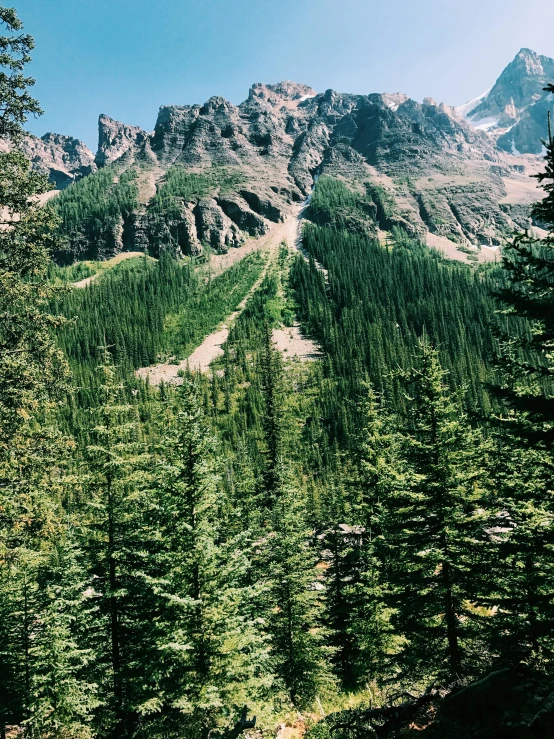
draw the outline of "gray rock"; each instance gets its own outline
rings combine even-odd
[[[539,154],[542,149],[541,139],[546,138],[547,132],[546,116],[548,110],[552,108],[552,98],[543,88],[554,79],[554,59],[540,55],[529,49],[523,48],[503,71],[490,91],[480,98],[458,109],[471,122],[476,125],[486,126],[488,133],[502,149],[515,154]]]
[[[198,202],[194,209],[195,223],[198,236],[201,242],[209,244],[214,250],[220,253],[225,253],[232,247],[239,247],[243,242],[243,238],[238,227],[222,210],[214,199],[206,199]]]
[[[75,181],[96,170],[93,154],[83,142],[72,137],[54,133],[47,133],[40,138],[29,136],[24,139],[22,146],[22,151],[30,160],[32,169],[47,176],[57,189],[63,189]]]
[[[124,155],[131,150],[137,150],[151,136],[139,127],[127,125],[114,120],[104,114],[100,114],[98,123],[99,137],[98,150],[95,159],[96,164],[99,168],[105,166],[119,159]]]

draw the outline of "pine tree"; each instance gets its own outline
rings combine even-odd
[[[533,214],[549,232],[545,238],[539,239],[531,233],[518,234],[504,250],[502,263],[504,284],[498,295],[504,328],[497,367],[496,390],[505,403],[503,411],[497,415],[496,441],[498,448],[498,463],[492,472],[498,489],[499,507],[497,519],[491,527],[490,587],[488,604],[494,606],[496,614],[491,624],[491,639],[495,652],[504,663],[519,659],[540,662],[551,659],[553,631],[550,593],[553,585],[551,528],[554,512],[550,494],[554,486],[554,387],[552,376],[554,369],[552,348],[554,340],[554,139],[549,115],[544,171],[535,176],[547,195],[533,207]],[[554,85],[546,88],[554,93]]]
[[[489,540],[486,554],[487,573],[483,581],[481,604],[494,615],[485,620],[491,652],[501,667],[522,661],[543,667],[551,660],[554,643],[553,621],[554,617],[551,594],[554,581],[554,562],[552,556],[554,541],[551,533],[554,519],[551,503],[553,460],[545,456],[544,449],[523,447],[518,439],[502,428],[497,434],[493,466],[491,472],[496,492],[495,513],[485,531]]]
[[[32,648],[38,625],[46,616],[44,594],[37,578],[48,559],[51,546],[64,528],[60,492],[56,479],[68,450],[53,428],[52,412],[63,393],[68,375],[66,363],[52,336],[52,330],[58,322],[50,313],[50,301],[54,292],[47,282],[48,253],[55,241],[56,219],[39,207],[36,196],[50,189],[45,178],[29,171],[29,162],[18,149],[27,116],[41,114],[40,106],[28,91],[35,81],[24,74],[34,43],[30,36],[21,32],[22,27],[15,10],[1,6],[0,21],[6,32],[0,37],[2,52],[0,59],[0,136],[7,145],[0,155],[0,209],[2,213],[0,236],[0,440],[0,656],[0,735],[4,735],[6,723],[20,724],[29,717],[33,702],[32,691],[36,663]]]
[[[264,406],[263,426],[266,448],[264,478],[265,507],[271,508],[274,503],[278,490],[278,467],[280,455],[282,451],[283,424],[282,403],[282,368],[280,356],[273,346],[272,330],[267,320],[264,325],[263,342],[261,357],[261,377]]]
[[[108,714],[102,721],[110,725],[115,736],[129,734],[137,720],[138,709],[151,683],[142,674],[142,666],[148,662],[148,633],[151,614],[145,604],[150,596],[150,587],[144,582],[143,561],[148,555],[150,529],[144,519],[148,512],[147,487],[148,476],[144,472],[147,456],[141,439],[136,407],[126,402],[122,385],[108,351],[104,347],[99,368],[101,384],[99,389],[100,405],[92,411],[92,443],[87,448],[87,461],[84,483],[89,495],[88,512],[85,517],[88,556],[96,584],[98,616],[89,640],[97,655],[95,667],[97,681],[101,686]],[[108,636],[108,644],[104,637],[105,632]]]
[[[368,384],[360,409],[363,420],[355,461],[355,472],[351,484],[354,489],[352,517],[356,523],[351,532],[358,532],[358,543],[357,571],[346,591],[349,604],[348,632],[351,638],[351,653],[345,661],[349,666],[353,679],[358,682],[374,679],[384,679],[390,672],[390,664],[396,648],[395,640],[390,621],[392,615],[386,603],[388,573],[386,551],[383,540],[383,535],[387,525],[386,514],[388,501],[403,489],[405,471],[401,462],[400,437],[394,427],[392,418],[387,414],[372,387]]]
[[[501,378],[497,390],[515,412],[520,435],[533,443],[545,443],[551,450],[554,439],[554,387],[552,377],[554,369],[552,347],[554,340],[554,139],[549,118],[544,171],[535,176],[546,193],[545,198],[533,206],[533,214],[550,233],[541,240],[528,232],[518,235],[503,250],[502,266],[506,283],[499,295],[503,312],[507,317],[508,328],[503,337],[502,355],[500,365]]]
[[[311,541],[312,533],[308,526],[303,492],[295,482],[292,471],[281,464],[278,469],[279,481],[276,498],[271,514],[271,526],[265,537],[266,556],[264,569],[269,595],[269,631],[276,674],[282,681],[293,706],[297,708],[309,707],[319,695],[323,695],[334,687],[329,662],[333,651],[328,645],[326,631],[321,623],[323,604],[321,591],[324,586],[316,568],[319,559],[317,551]]]
[[[38,575],[39,582],[44,581],[40,590],[42,603],[29,650],[32,667],[29,677],[29,710],[25,725],[33,739],[45,737],[71,737],[87,739],[92,736],[91,723],[93,711],[98,707],[97,686],[87,680],[87,667],[96,656],[93,651],[82,646],[83,633],[90,624],[90,615],[86,603],[91,587],[85,574],[79,551],[71,540],[72,534],[70,528],[64,540],[56,543]]]
[[[402,486],[392,490],[384,504],[384,551],[390,587],[389,603],[394,610],[392,622],[397,632],[406,642],[401,654],[396,658],[404,673],[422,677],[439,676],[454,680],[479,668],[478,657],[471,648],[475,615],[469,606],[474,594],[472,582],[485,520],[482,460],[484,453],[479,433],[470,428],[456,399],[445,384],[445,372],[440,365],[437,352],[424,339],[420,346],[419,366],[412,372],[413,396],[410,401],[410,426],[404,434],[404,451],[408,464]]]
[[[165,706],[169,712],[165,731],[197,737],[208,737],[211,731],[231,721],[243,703],[252,703],[271,681],[265,640],[250,618],[249,607],[241,607],[242,602],[256,595],[256,591],[249,592],[245,589],[244,554],[237,550],[232,538],[226,544],[221,526],[225,505],[222,493],[220,476],[215,464],[213,439],[206,426],[194,386],[186,379],[179,393],[176,411],[160,446],[160,457],[156,475],[161,520],[162,547],[159,556],[161,565],[158,589],[165,601],[158,639],[158,649],[162,660],[159,671]]]

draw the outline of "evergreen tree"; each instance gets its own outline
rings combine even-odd
[[[437,352],[424,339],[420,349],[419,367],[412,372],[413,394],[410,403],[410,426],[404,434],[404,451],[408,465],[402,484],[391,492],[384,502],[384,549],[390,592],[389,602],[394,611],[392,621],[399,636],[407,641],[397,660],[404,673],[422,677],[441,676],[454,680],[477,669],[479,656],[473,653],[472,642],[475,614],[469,606],[474,594],[472,581],[485,519],[482,461],[484,450],[479,433],[470,428],[456,399],[445,383],[445,372],[440,365]]]
[[[48,617],[49,604],[38,578],[47,566],[53,542],[58,541],[64,527],[58,476],[68,449],[52,428],[52,412],[67,380],[67,366],[54,341],[51,330],[59,322],[50,314],[49,303],[53,293],[47,282],[48,253],[55,241],[56,220],[39,207],[36,196],[50,189],[45,178],[29,171],[29,162],[17,148],[23,135],[22,125],[29,115],[40,115],[40,107],[28,91],[35,81],[24,74],[34,43],[30,36],[21,32],[22,26],[15,10],[1,6],[0,21],[5,31],[0,37],[0,135],[6,147],[0,156],[0,209],[2,213],[0,233],[0,336],[0,623],[0,735],[4,735],[6,723],[19,724],[30,718],[35,705],[33,687],[39,662],[33,647],[41,622]]]
[[[313,532],[308,527],[303,492],[295,482],[292,471],[281,465],[278,470],[279,480],[276,499],[271,512],[271,529],[266,534],[265,543],[266,549],[265,576],[269,591],[269,627],[275,671],[282,681],[292,704],[296,708],[309,707],[319,695],[323,695],[334,687],[329,663],[333,652],[327,643],[327,634],[321,623],[323,604],[321,591],[324,587],[317,569],[318,554],[311,541]]]
[[[349,609],[348,632],[352,641],[352,652],[345,661],[349,666],[353,679],[358,682],[370,679],[384,679],[390,670],[390,663],[394,658],[396,642],[391,625],[391,612],[386,603],[388,588],[388,563],[383,539],[388,523],[386,516],[388,503],[404,489],[405,470],[401,460],[400,436],[394,427],[392,418],[386,413],[373,388],[369,385],[360,407],[363,424],[359,437],[355,463],[354,486],[353,518],[356,522],[353,532],[359,531],[358,572],[347,589],[347,597],[350,601]]]
[[[143,561],[148,554],[149,530],[143,519],[147,512],[145,464],[147,459],[139,428],[136,408],[125,401],[124,390],[107,349],[103,349],[103,363],[99,367],[101,404],[92,411],[93,424],[92,433],[94,443],[88,446],[85,487],[89,494],[87,519],[87,549],[95,584],[98,613],[95,629],[91,629],[90,641],[97,654],[95,666],[97,683],[101,684],[108,713],[99,720],[118,736],[131,733],[141,704],[150,684],[141,672],[148,659],[149,613],[144,601],[148,599],[149,588],[144,582]]]
[[[539,239],[531,233],[518,234],[504,250],[502,262],[504,285],[499,294],[504,325],[501,341],[496,390],[505,402],[503,413],[497,415],[496,441],[498,449],[497,462],[493,471],[499,498],[497,519],[491,528],[490,593],[488,604],[495,607],[495,617],[491,621],[491,639],[495,652],[504,663],[519,659],[543,662],[552,656],[552,610],[550,594],[552,590],[552,518],[554,514],[551,492],[554,486],[554,386],[553,382],[554,302],[554,139],[549,116],[544,171],[535,176],[547,195],[533,207],[533,214],[549,232],[545,238]],[[547,88],[554,93],[554,85]]]
[[[87,680],[87,668],[96,655],[91,649],[82,648],[83,631],[90,626],[90,613],[86,605],[91,588],[83,568],[79,551],[71,540],[71,529],[64,540],[56,543],[38,575],[39,582],[43,581],[41,591],[42,604],[28,652],[33,665],[29,677],[29,710],[25,725],[33,739],[48,737],[82,737],[86,739],[92,736],[91,726],[92,712],[99,706],[96,692],[97,686]]]
[[[520,444],[519,439],[502,429],[503,433],[497,433],[494,461],[491,473],[496,491],[493,516],[485,531],[489,540],[486,552],[487,575],[483,581],[481,604],[493,615],[484,620],[492,654],[501,666],[522,662],[533,663],[542,668],[551,661],[554,644],[552,593],[554,573],[552,526],[554,522],[551,501],[553,460],[540,448],[526,448]]]
[[[266,447],[264,476],[265,500],[264,505],[269,508],[274,504],[279,485],[278,472],[279,459],[282,451],[283,422],[282,413],[282,366],[280,356],[276,351],[273,344],[271,325],[267,320],[264,325],[263,344],[261,355],[260,370],[264,404],[263,427]]]
[[[157,644],[163,663],[160,683],[169,713],[170,730],[191,737],[207,737],[218,727],[230,722],[243,703],[253,703],[271,679],[267,667],[267,647],[249,618],[249,608],[240,605],[256,593],[244,590],[244,562],[231,541],[225,544],[221,524],[225,507],[219,474],[214,461],[213,439],[206,426],[194,387],[186,380],[180,390],[176,412],[160,446],[161,454],[156,476],[160,507],[163,512],[161,563],[159,589],[166,603]]]
[[[552,376],[554,369],[552,347],[554,340],[554,139],[549,118],[544,171],[535,176],[546,193],[545,198],[533,206],[533,213],[550,233],[541,240],[528,232],[518,235],[503,250],[502,266],[506,283],[499,295],[509,326],[504,334],[500,367],[501,377],[497,390],[515,412],[519,434],[533,443],[545,443],[551,450],[554,439],[554,387]]]

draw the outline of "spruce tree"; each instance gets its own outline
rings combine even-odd
[[[91,723],[94,711],[98,706],[97,686],[88,679],[88,667],[97,655],[93,650],[84,646],[84,634],[91,624],[92,615],[87,603],[93,589],[84,569],[81,554],[74,541],[74,535],[70,527],[63,538],[53,546],[48,559],[37,574],[40,586],[40,611],[36,615],[37,622],[34,627],[29,651],[32,667],[29,677],[28,717],[24,725],[34,739],[49,737],[71,737],[87,739],[92,736]]]
[[[50,189],[46,179],[30,170],[30,163],[18,148],[24,133],[22,127],[29,115],[40,115],[40,106],[28,91],[35,81],[24,73],[34,45],[33,39],[23,31],[15,10],[1,6],[0,23],[5,31],[0,37],[0,137],[5,145],[0,157],[0,315],[0,509],[0,735],[4,735],[6,723],[18,724],[31,719],[34,703],[33,688],[39,657],[33,651],[40,624],[48,617],[49,603],[38,575],[47,569],[53,543],[61,537],[65,524],[61,506],[62,498],[57,479],[68,450],[53,427],[53,411],[64,390],[68,376],[67,365],[53,338],[52,330],[60,322],[51,315],[50,302],[54,292],[47,282],[48,255],[55,242],[56,218],[39,207],[36,197]]]
[[[536,175],[540,186],[546,193],[544,199],[533,206],[533,214],[548,231],[546,238],[539,239],[529,232],[519,234],[504,248],[502,263],[505,285],[500,291],[501,313],[506,315],[507,328],[502,339],[502,353],[499,365],[500,375],[497,391],[515,412],[514,430],[531,443],[545,443],[550,450],[554,441],[554,387],[552,377],[554,369],[552,347],[554,340],[554,138],[549,116],[544,171]]]
[[[499,666],[511,665],[518,662],[532,663],[542,668],[551,661],[554,644],[552,590],[554,583],[553,538],[551,533],[554,519],[551,503],[553,460],[540,448],[528,448],[502,427],[497,434],[494,459],[490,472],[495,487],[494,513],[486,529],[488,544],[484,561],[487,565],[486,576],[483,580],[481,604],[492,615],[484,620],[491,652]]]
[[[263,331],[263,341],[260,364],[261,384],[264,401],[263,427],[266,447],[265,454],[264,487],[265,507],[271,508],[274,503],[278,490],[278,471],[279,459],[282,451],[283,433],[283,420],[282,365],[280,356],[273,346],[272,330],[270,325],[266,320]]]
[[[98,389],[100,405],[91,410],[92,428],[92,443],[87,447],[84,483],[88,498],[84,521],[86,528],[86,544],[91,570],[94,577],[98,614],[94,627],[90,629],[89,642],[96,652],[95,679],[101,686],[106,708],[99,720],[117,736],[130,734],[138,719],[139,707],[149,692],[150,682],[143,674],[143,668],[148,659],[148,636],[151,617],[147,607],[150,591],[143,568],[150,541],[150,528],[145,518],[148,513],[148,479],[145,469],[148,458],[141,438],[136,407],[126,401],[124,389],[108,351],[105,347],[98,370],[101,384]]]
[[[424,339],[420,345],[418,365],[411,374],[412,392],[408,427],[404,433],[403,452],[406,456],[407,468],[401,485],[392,489],[384,502],[384,553],[389,583],[389,604],[394,610],[392,622],[398,635],[405,640],[405,645],[396,659],[404,675],[423,677],[439,677],[454,680],[479,669],[479,656],[473,646],[475,615],[469,604],[474,598],[473,582],[475,575],[473,570],[485,526],[483,475],[484,448],[478,432],[471,429],[461,409],[460,401],[449,390],[436,350]]]
[[[388,522],[386,517],[388,502],[404,488],[405,472],[401,457],[401,441],[392,417],[386,411],[371,385],[366,385],[364,398],[360,404],[362,422],[355,458],[355,471],[350,485],[354,488],[352,503],[353,533],[357,533],[357,573],[351,577],[346,597],[350,602],[348,624],[348,632],[352,641],[351,654],[347,660],[353,677],[358,683],[374,679],[382,679],[391,674],[391,664],[397,646],[391,624],[391,611],[387,605],[388,581],[388,566],[384,536]]]
[[[495,653],[504,663],[519,659],[541,663],[551,658],[553,638],[551,596],[553,584],[551,531],[554,512],[551,499],[554,486],[554,388],[552,376],[554,369],[552,348],[554,340],[554,138],[549,115],[544,170],[535,176],[546,194],[533,208],[533,214],[548,233],[542,240],[529,232],[518,234],[503,250],[502,268],[503,286],[498,294],[502,328],[495,389],[505,404],[496,418],[497,463],[492,471],[498,491],[498,516],[490,530],[491,542],[489,605],[493,604],[496,614],[491,621],[491,639]],[[546,88],[554,93],[554,85]]]
[[[165,602],[159,626],[158,642],[160,684],[167,712],[164,731],[186,736],[207,737],[218,728],[230,723],[244,703],[254,704],[271,681],[265,640],[251,617],[255,589],[249,592],[244,586],[249,579],[243,570],[249,566],[231,537],[227,542],[222,525],[225,507],[219,471],[215,462],[214,440],[206,425],[196,389],[186,378],[178,396],[176,409],[160,445],[156,479],[162,541],[158,558],[160,563],[157,589]]]
[[[323,585],[321,576],[316,568],[319,560],[318,552],[312,540],[313,533],[308,525],[305,504],[305,493],[295,481],[296,474],[280,462],[277,492],[270,519],[270,527],[265,536],[264,578],[269,594],[269,630],[275,672],[282,682],[293,706],[299,709],[309,707],[318,696],[324,695],[334,687],[330,664],[333,650],[328,644],[328,634],[322,623],[323,600],[322,595]]]

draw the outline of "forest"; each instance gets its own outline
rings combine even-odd
[[[463,709],[429,736],[550,737],[554,638],[554,251],[554,139],[550,134],[539,182],[544,197],[533,209],[548,234],[518,233],[504,246],[500,263],[478,266],[450,261],[398,228],[384,244],[376,236],[383,195],[368,183],[356,192],[339,178],[319,177],[301,234],[305,256],[282,244],[274,262],[255,252],[214,277],[204,261],[163,253],[126,260],[110,270],[79,262],[65,267],[67,239],[101,240],[137,199],[132,170],[115,178],[110,166],[71,186],[46,209],[35,198],[49,188],[18,150],[26,116],[41,112],[22,71],[34,46],[13,9],[0,7],[3,26],[0,136],[14,145],[0,156],[0,199],[5,223],[0,238],[0,738],[71,739],[225,739],[274,737],[278,724],[301,725],[307,739],[356,739],[415,735],[422,706],[459,705],[501,675],[504,694],[523,682],[544,699],[527,723],[502,733],[463,725]],[[178,385],[151,386],[134,373],[139,367],[186,358],[247,297],[209,374],[184,369]],[[320,345],[322,355],[310,362],[294,361],[275,349],[272,329],[296,323]],[[211,176],[186,176],[179,168],[160,191],[156,208],[182,193],[211,187]],[[96,278],[83,290],[69,284],[92,274]]]

